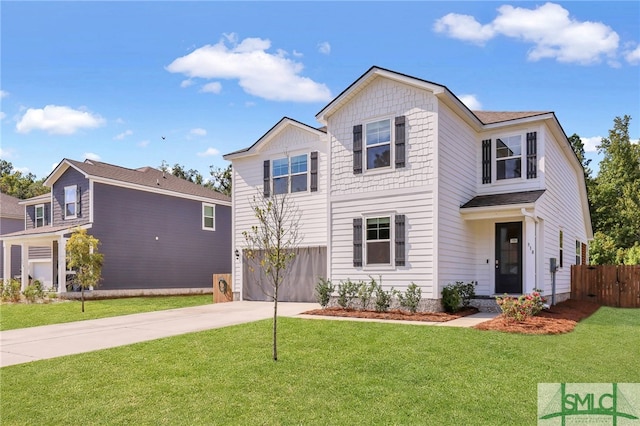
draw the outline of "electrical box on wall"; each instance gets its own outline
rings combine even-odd
[[[550,258],[550,272],[556,272],[558,268],[557,267],[557,258]]]

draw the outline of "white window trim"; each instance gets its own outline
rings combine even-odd
[[[36,206],[35,204],[34,217],[34,228],[42,227],[45,226],[45,204],[37,204]],[[42,208],[42,218],[41,216],[42,221],[42,225],[38,226],[38,208]]]
[[[582,242],[578,239],[575,240],[576,244],[576,248],[575,257],[576,265],[581,265],[582,263]]]
[[[64,203],[63,207],[64,211],[64,218],[67,219],[73,219],[77,218],[78,204],[78,202],[77,185],[70,185],[72,186],[68,186],[64,187]],[[75,200],[73,204],[75,204],[74,215],[67,215],[67,205],[72,203],[67,203],[67,189],[69,189],[73,188]]]
[[[202,213],[202,229],[208,231],[215,231],[216,225],[216,204],[206,203],[203,202],[201,211]],[[205,218],[209,216],[205,216],[205,207],[212,207],[213,209],[213,227],[206,227],[205,224]]]
[[[495,134],[492,138],[493,143],[492,144],[492,181],[494,184],[509,183],[526,180],[526,137],[527,131],[523,130],[521,131]],[[497,153],[498,143],[498,139],[503,139],[512,137],[515,136],[520,136],[520,155],[507,157],[498,158]],[[520,158],[520,177],[512,178],[498,179],[498,162],[510,159],[514,159],[516,158]]]
[[[305,194],[310,192],[310,167],[311,169],[310,161],[311,161],[309,152],[302,152],[302,153],[291,155],[274,157],[270,159],[270,172],[271,176],[270,179],[271,193],[274,195],[284,195],[280,193],[276,193],[274,183],[275,179],[287,178],[287,190],[286,194],[293,196],[297,194]],[[304,191],[291,192],[292,178],[294,176],[300,176],[305,174],[307,177],[307,189]],[[304,156],[306,157],[307,171],[303,173],[304,172],[293,173],[291,166],[291,159],[295,157]],[[278,160],[282,160],[287,158],[287,174],[275,176],[274,169],[274,162]]]
[[[395,121],[393,117],[389,116],[385,116],[366,121],[362,123],[362,149],[363,170],[369,173],[386,172],[395,169]],[[368,151],[369,145],[367,145],[367,125],[374,123],[380,122],[382,121],[388,121],[390,128],[390,135],[389,146],[390,150],[389,157],[389,166],[373,168],[368,168]],[[379,144],[371,145],[371,147],[386,145],[386,144]]]
[[[386,270],[395,270],[396,267],[395,262],[395,216],[396,212],[390,212],[371,213],[363,214],[362,239],[363,244],[362,251],[362,267],[363,271]],[[367,264],[368,253],[367,226],[367,219],[379,218],[383,218],[385,217],[389,217],[390,223],[389,222],[390,230],[389,236],[390,258],[390,264]]]

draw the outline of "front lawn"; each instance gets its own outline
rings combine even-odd
[[[212,302],[212,295],[197,295],[193,296],[145,297],[85,301],[85,312],[81,313],[81,301],[64,301],[46,304],[0,304],[0,330],[7,330],[60,323],[132,314],[208,304]]]
[[[287,318],[280,318],[279,362],[271,361],[270,320],[174,337],[107,350],[7,367],[1,370],[2,397],[0,405],[3,426],[17,424],[124,424],[147,425],[167,424],[354,425],[390,424],[405,425],[536,425],[538,382],[640,382],[637,353],[640,343],[640,310],[602,308],[567,335],[521,335],[447,327]]]

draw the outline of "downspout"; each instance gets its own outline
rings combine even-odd
[[[531,218],[534,222],[534,238],[535,242],[534,251],[534,274],[535,288],[539,288],[538,285],[538,276],[537,272],[538,266],[538,243],[537,230],[539,219],[535,213],[529,213],[525,208],[521,208],[521,212],[523,216]]]

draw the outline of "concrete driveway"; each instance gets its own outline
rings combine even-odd
[[[228,303],[223,303],[121,316],[13,330],[0,332],[0,367],[92,351],[182,334],[229,326],[273,317],[273,302],[257,302],[239,301]],[[296,316],[305,311],[320,308],[317,303],[303,303],[281,302],[277,305],[279,316]]]

